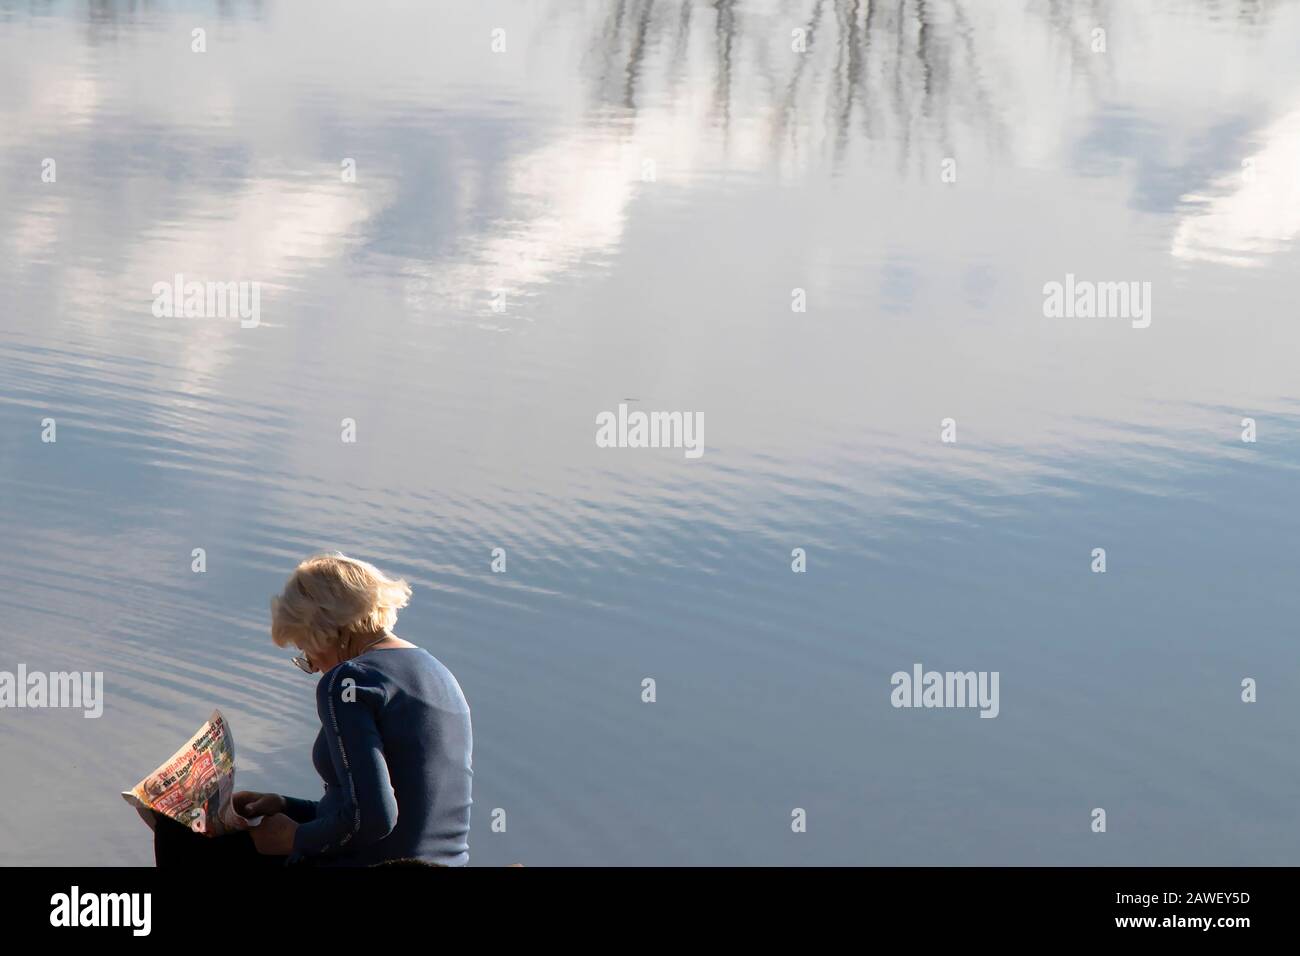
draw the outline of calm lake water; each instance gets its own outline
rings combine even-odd
[[[219,705],[235,730],[241,786],[316,797],[314,687],[268,639],[268,600],[303,555],[338,548],[408,577],[416,592],[396,631],[439,656],[459,678],[474,712],[474,864],[1279,864],[1300,859],[1296,570],[1300,444],[1300,4],[1292,2],[868,2],[0,3],[0,669],[103,671],[106,703],[98,721],[73,710],[0,710],[0,860],[6,863],[151,863],[149,833],[117,794],[162,761]],[[891,674],[913,667],[1000,673],[1000,714],[891,706]],[[595,416],[627,400],[631,409],[703,412],[705,451],[596,448]],[[156,317],[153,287],[175,277],[260,284],[260,320]],[[1067,279],[1150,283],[1149,320],[1046,317],[1044,286]]]

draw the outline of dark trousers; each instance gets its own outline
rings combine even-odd
[[[217,869],[224,868],[283,868],[288,857],[264,855],[258,852],[249,833],[237,832],[215,837],[202,836],[186,826],[155,812],[154,845],[156,867]]]

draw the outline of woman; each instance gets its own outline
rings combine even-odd
[[[198,863],[205,854],[213,862],[237,859],[328,865],[362,866],[397,861],[460,866],[468,861],[472,736],[469,707],[455,678],[434,656],[392,633],[398,610],[407,604],[411,591],[405,581],[388,577],[372,565],[337,553],[312,557],[300,564],[272,604],[271,638],[279,647],[296,646],[302,654],[292,662],[306,673],[322,673],[315,692],[321,726],[311,756],[326,790],[318,802],[242,790],[234,795],[234,808],[246,818],[264,817],[245,834],[208,839],[164,818],[154,830],[158,865],[176,862]]]

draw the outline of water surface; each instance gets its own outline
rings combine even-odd
[[[337,547],[409,578],[416,594],[397,629],[451,667],[472,703],[475,733],[474,864],[1275,864],[1296,862],[1300,671],[1295,650],[1300,326],[1300,4],[1292,2],[712,2],[0,3],[0,669],[103,670],[105,713],[0,710],[0,859],[7,863],[150,863],[149,835],[118,797],[220,705],[235,728],[241,785],[313,797],[314,687],[269,640],[267,600],[303,555]],[[594,416],[630,398],[638,408],[704,412],[706,454],[596,448]],[[889,675],[912,667],[1000,672],[1000,714],[891,708]],[[175,276],[261,283],[261,323],[153,316],[151,289]],[[1152,321],[1044,318],[1043,285],[1066,277],[1152,283]],[[1108,833],[1089,831],[1093,807],[1107,809]],[[1258,703],[1239,700],[1244,677],[1259,681]],[[808,573],[791,573],[791,549],[806,549]],[[1090,573],[1093,548],[1107,549],[1107,573]],[[506,549],[507,573],[490,572],[491,549]],[[1241,442],[1242,418],[1257,420],[1258,442]],[[956,419],[957,443],[940,442],[942,419]],[[791,832],[792,809],[807,810],[807,833]]]

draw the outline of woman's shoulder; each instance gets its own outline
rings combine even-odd
[[[358,658],[341,662],[323,674],[317,686],[319,692],[329,692],[340,686],[358,686],[371,687],[381,685],[384,681],[384,674]]]
[[[394,649],[393,663],[404,668],[402,676],[409,684],[409,689],[416,693],[429,703],[442,709],[453,710],[469,710],[458,682],[450,670],[435,656],[424,648],[414,646],[410,649]]]
[[[468,706],[458,682],[450,670],[436,657],[425,649],[413,644],[373,650],[341,663],[323,676],[317,689],[326,696],[339,686],[373,690],[386,696],[398,691],[437,707],[450,710],[467,710]]]

